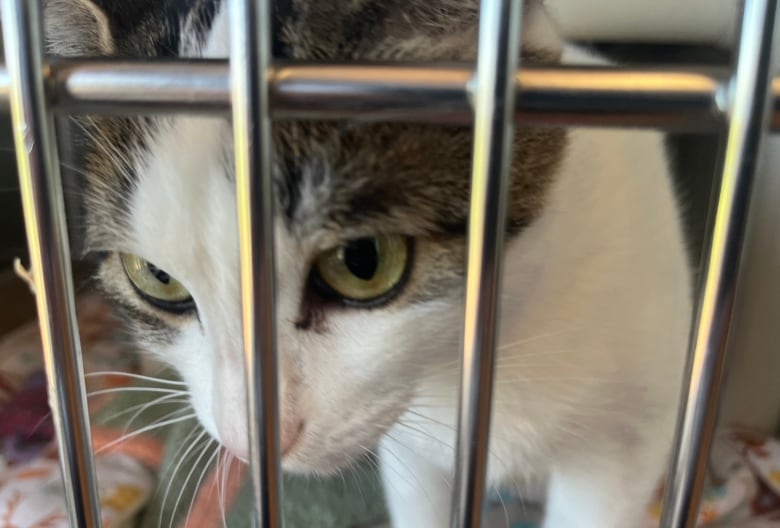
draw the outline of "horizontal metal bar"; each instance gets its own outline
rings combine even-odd
[[[227,61],[177,61],[140,63],[136,61],[111,62],[107,61],[65,61],[52,63],[49,88],[55,105],[60,111],[84,113],[155,113],[163,111],[191,111],[228,113],[230,109],[230,85]]]
[[[680,70],[566,67],[551,68],[527,67],[517,73],[518,98],[516,103],[515,120],[520,125],[574,125],[633,126],[680,130],[706,130],[725,122],[724,112],[727,89],[728,71],[720,69],[692,69]],[[278,119],[372,120],[470,124],[473,117],[470,86],[474,71],[470,66],[324,65],[295,65],[276,66],[270,73],[270,102],[272,118]],[[57,60],[45,67],[52,104],[60,112],[120,114],[193,112],[229,114],[230,89],[227,60],[169,60],[153,62],[101,60]],[[774,98],[773,129],[780,132],[780,81],[779,77],[773,84]],[[0,67],[0,104],[8,100],[8,74]]]
[[[556,68],[524,68],[516,74],[517,93],[515,122],[524,125],[633,125],[669,128],[699,128],[713,126],[721,120],[721,92],[725,89],[720,77],[708,73],[686,71],[668,72],[649,70],[617,70],[613,69],[560,67]],[[473,71],[468,67],[339,66],[297,65],[277,69],[272,93],[272,115],[278,119],[313,117],[327,119],[347,118],[466,124],[472,123],[471,90]]]

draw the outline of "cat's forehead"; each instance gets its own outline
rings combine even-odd
[[[309,123],[279,123],[274,128],[274,187],[278,216],[292,235],[301,240],[346,239],[381,232],[420,236],[465,235],[470,189],[472,138],[470,129],[457,127],[392,124]],[[168,200],[168,207],[156,202],[159,217],[185,205],[196,209],[210,206],[235,207],[234,198],[218,204],[192,202],[197,195],[201,201],[214,198],[214,186],[232,188],[234,181],[231,129],[227,120],[187,118],[140,122],[106,120],[95,125],[92,135],[99,141],[90,156],[88,191],[94,200],[87,213],[98,220],[91,222],[93,245],[102,245],[122,231],[131,208],[138,208],[140,181],[145,191],[157,189],[156,200]],[[510,208],[510,230],[517,231],[531,222],[539,213],[566,140],[559,130],[519,130],[515,148]]]
[[[386,231],[415,235],[464,234],[469,200],[472,136],[468,127],[390,124],[290,122],[274,124],[274,179],[280,217],[290,232],[302,240],[336,232],[341,237]],[[91,141],[87,158],[87,213],[92,246],[102,246],[126,232],[128,211],[139,176],[144,178],[149,189],[201,185],[213,178],[233,182],[231,130],[227,122],[184,117],[135,119],[102,118],[90,123]],[[478,2],[471,0],[337,0],[326,2],[292,0],[280,34],[289,56],[307,60],[407,60],[474,59]],[[173,0],[158,3],[165,17],[145,17],[121,35],[121,41],[145,40],[164,34],[165,46],[152,46],[146,53],[168,53],[175,44],[180,55],[226,57],[229,37],[226,3],[215,0],[198,0],[188,12]],[[545,194],[565,147],[565,133],[559,129],[522,129],[516,133],[508,227],[517,232],[539,214]],[[526,57],[555,60],[555,51],[539,53],[531,46],[523,47]],[[179,191],[166,199],[183,199],[193,193]],[[116,47],[120,50],[142,49],[127,44]],[[157,20],[167,31],[152,31]]]
[[[276,126],[274,136],[276,148],[276,178],[280,204],[285,220],[293,230],[321,228],[336,231],[399,232],[412,235],[465,234],[471,180],[472,134],[469,128],[446,126],[390,124],[287,123]],[[512,188],[514,197],[510,214],[512,227],[518,228],[528,224],[538,212],[545,190],[560,156],[563,143],[561,132],[550,130],[527,130],[520,133],[516,142],[515,165]]]

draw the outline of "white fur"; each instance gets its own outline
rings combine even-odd
[[[665,466],[674,418],[690,317],[690,289],[687,266],[661,145],[657,134],[591,130],[574,132],[570,151],[544,216],[507,249],[498,361],[496,371],[489,478],[490,485],[525,485],[552,476],[546,527],[635,527]],[[441,482],[451,476],[454,409],[445,405],[444,395],[453,402],[457,376],[453,368],[449,376],[439,375],[421,390],[420,406],[403,419],[415,429],[400,424],[391,431],[393,438],[383,443],[386,481],[398,526],[446,526],[449,491]],[[438,508],[431,509],[420,489],[425,488]],[[447,426],[429,424],[414,413],[421,413]],[[411,485],[407,467],[412,469],[420,483]],[[419,508],[410,506],[417,497]]]
[[[573,130],[570,149],[542,218],[507,248],[500,339],[496,376],[488,479],[490,486],[511,485],[521,488],[549,479],[547,527],[619,528],[637,525],[664,470],[673,427],[691,313],[689,272],[660,133],[618,130]],[[385,481],[397,526],[446,526],[450,491],[444,484],[452,472],[454,408],[444,405],[443,394],[452,400],[457,382],[454,368],[449,376],[438,375],[420,391],[420,407],[412,410],[399,423],[382,445]],[[596,60],[575,49],[567,49],[567,61],[585,63]],[[428,415],[436,424],[429,423],[418,415]]]
[[[660,134],[652,132],[616,130],[575,130],[543,215],[507,247],[489,467],[489,484],[525,486],[549,482],[546,528],[623,528],[636,526],[665,466],[677,401],[691,309],[689,270]],[[320,250],[318,239],[291,235],[280,223],[276,230],[282,443],[291,448],[282,461],[286,470],[329,473],[379,443],[387,494],[395,527],[430,528],[448,525],[462,305],[443,301],[373,311],[341,310],[328,313],[328,333],[296,331],[293,323],[311,260]],[[136,253],[170,272],[190,290],[198,304],[200,321],[187,320],[172,346],[155,352],[175,366],[191,388],[193,406],[205,427],[236,454],[246,455],[245,389],[242,358],[235,192],[220,160],[230,136],[229,126],[220,120],[177,117],[156,136],[148,155],[136,162],[140,178],[132,204],[131,233],[115,249]],[[224,11],[203,53],[208,56],[225,56]],[[595,60],[568,49],[569,60]],[[303,435],[296,439],[299,423],[304,423]]]

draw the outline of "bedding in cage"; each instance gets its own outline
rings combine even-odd
[[[252,504],[242,463],[226,460],[198,427],[184,396],[166,372],[143,361],[123,339],[110,307],[96,296],[88,295],[80,298],[77,308],[82,337],[88,388],[103,520],[106,528],[155,527],[249,527]],[[37,324],[33,323],[0,340],[0,528],[58,528],[67,526],[62,485],[47,398]],[[722,431],[712,454],[713,485],[706,493],[699,519],[702,526],[756,528],[780,527],[780,441],[747,432]],[[333,479],[286,478],[284,512],[287,527],[352,527],[381,526],[385,518],[381,488],[374,464],[367,463]],[[494,495],[486,509],[487,527],[535,528],[541,510],[508,492]],[[656,502],[649,508],[646,527],[657,526],[660,504]],[[141,376],[161,378],[157,382]]]

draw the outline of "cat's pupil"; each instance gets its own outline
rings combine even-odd
[[[152,264],[148,262],[147,266],[149,270],[155,277],[158,281],[166,285],[170,283],[171,279],[169,275],[164,271],[158,268]]]
[[[344,262],[348,269],[357,277],[363,280],[369,280],[373,277],[377,270],[379,262],[379,257],[376,245],[376,240],[373,238],[361,238],[347,243],[343,248],[343,256]]]

